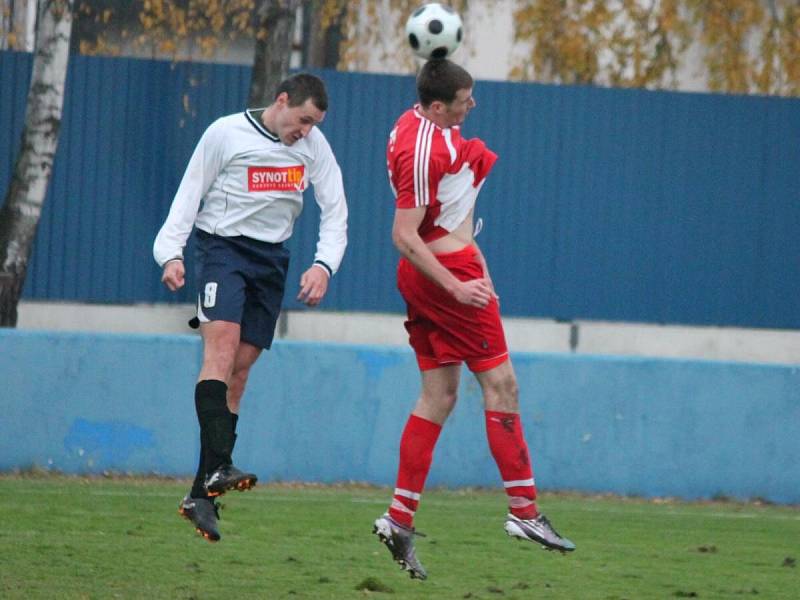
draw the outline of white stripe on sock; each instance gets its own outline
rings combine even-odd
[[[405,497],[417,501],[419,501],[421,497],[421,493],[416,493],[411,491],[399,488],[395,488],[394,495]]]
[[[412,516],[416,513],[396,499],[392,499],[391,508],[408,514]]]
[[[505,488],[518,487],[527,487],[534,486],[534,480],[532,477],[531,479],[523,480],[504,481],[503,483]]]
[[[509,499],[509,506],[512,508],[521,509],[526,508],[534,504],[534,501],[530,500],[530,499],[518,496],[510,496]]]

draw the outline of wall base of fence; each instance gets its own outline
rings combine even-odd
[[[800,368],[790,366],[553,354],[514,353],[513,359],[520,385],[521,412],[539,488],[697,499],[723,496],[741,499],[760,498],[777,503],[800,503],[800,441],[795,430],[800,418]],[[193,474],[199,445],[192,390],[201,360],[201,341],[193,336],[89,334],[0,330],[0,471],[38,467],[72,473],[116,472],[186,476]],[[362,482],[393,485],[400,432],[419,392],[419,379],[410,349],[280,341],[256,363],[242,406],[235,462],[256,472],[263,481]],[[462,378],[459,403],[443,431],[428,481],[433,486],[498,486],[501,481],[486,444],[479,386],[466,371]]]

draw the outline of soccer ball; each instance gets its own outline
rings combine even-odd
[[[406,33],[409,44],[416,55],[424,59],[439,59],[448,57],[453,54],[460,44],[462,39],[462,22],[460,16],[449,6],[438,3],[428,3],[419,7],[411,14],[406,23]]]

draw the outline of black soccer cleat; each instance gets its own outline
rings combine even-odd
[[[410,528],[406,527],[393,520],[388,514],[384,514],[374,522],[373,531],[389,550],[394,561],[398,563],[404,570],[408,571],[411,578],[423,580],[427,578],[427,573],[416,556],[413,540],[413,535],[423,535]]]
[[[534,519],[521,519],[511,514],[508,514],[504,526],[506,533],[510,536],[540,544],[547,550],[557,550],[563,553],[574,551],[576,547],[574,543],[558,534],[545,516],[541,514]]]
[[[204,485],[207,492],[210,497],[214,497],[219,496],[230,490],[246,491],[256,485],[257,479],[257,475],[250,473],[245,473],[234,466],[229,464],[221,466],[210,474],[205,480]]]
[[[217,522],[219,518],[219,506],[213,500],[206,498],[193,498],[187,494],[180,503],[178,512],[182,516],[194,524],[197,532],[210,542],[217,542],[221,537],[217,527]]]

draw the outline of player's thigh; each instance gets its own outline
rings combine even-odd
[[[430,336],[436,329],[433,323],[418,313],[412,305],[407,305],[407,320],[403,323],[408,334],[408,342],[414,351],[420,371],[424,372],[431,369],[437,369],[442,366],[436,356],[436,353],[431,342]]]
[[[409,308],[409,314],[417,314],[417,321],[426,324],[426,329],[422,332],[428,353],[432,354],[439,365],[453,364],[466,360],[471,370],[487,370],[503,362],[507,356],[507,346],[496,300],[492,299],[487,307],[475,307],[460,303],[455,298],[418,271],[407,261],[401,261],[398,270],[398,286]],[[459,279],[467,280],[483,273],[473,253],[459,252],[437,258]],[[414,333],[407,323],[414,348],[423,347],[420,342],[414,345]]]
[[[197,294],[197,317],[201,323],[224,321],[240,324],[244,305],[246,284],[243,272],[243,258],[238,251],[235,243],[228,239],[198,231],[196,252],[195,275]]]
[[[200,329],[203,340],[203,364],[200,379],[215,379],[228,382],[235,362],[239,346],[240,328],[239,324],[226,321],[219,320],[201,323]]]
[[[247,272],[245,296],[242,319],[242,340],[259,348],[270,348],[272,343],[284,296],[289,262],[289,252],[281,246],[263,245],[259,249],[260,253],[258,259],[250,264]]]

